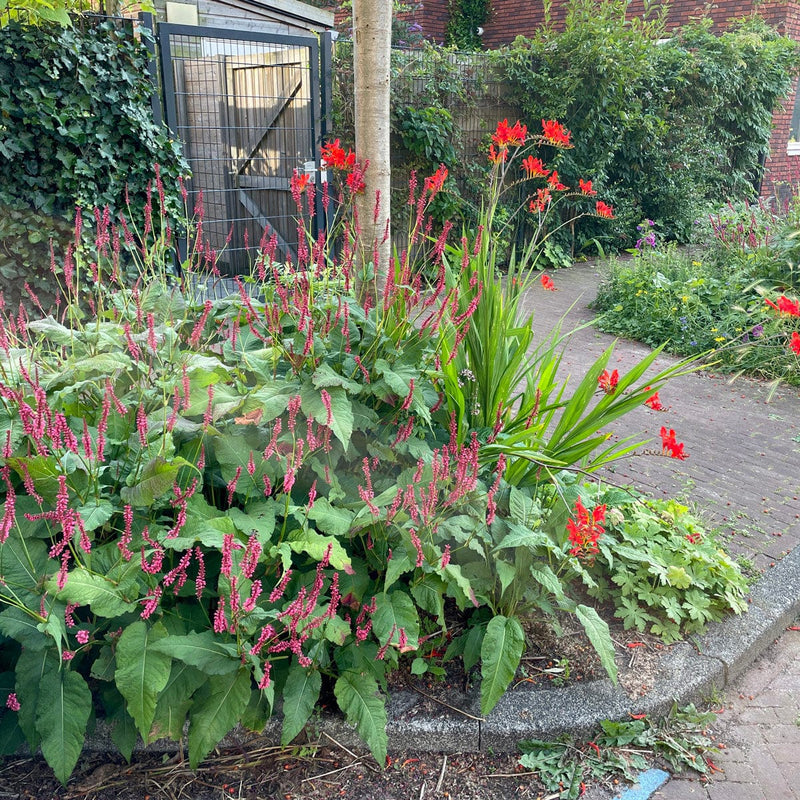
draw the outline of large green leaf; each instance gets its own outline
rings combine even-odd
[[[188,738],[190,765],[194,770],[214,747],[238,722],[249,702],[251,681],[249,670],[242,668],[237,672],[219,676],[212,676],[196,695],[190,714],[190,726]]]
[[[296,392],[296,386],[275,383],[267,385],[254,392],[248,394],[242,407],[242,414],[246,414],[256,408],[261,409],[263,413],[258,423],[264,424],[273,420],[286,410],[290,399]]]
[[[236,493],[241,496],[263,497],[263,477],[268,466],[260,456],[264,443],[260,430],[250,425],[232,428],[214,439],[214,454],[221,467],[223,480],[230,483],[238,472],[239,476],[236,482]],[[255,470],[252,476],[247,468],[251,456],[255,457]]]
[[[166,548],[181,551],[191,548],[196,541],[210,548],[222,548],[224,534],[236,534],[237,527],[231,518],[225,514],[220,514],[212,518],[192,518],[190,509],[187,509],[187,520],[178,537],[171,539],[164,539],[163,544]]]
[[[117,644],[115,681],[118,689],[126,700],[128,712],[134,720],[143,739],[148,743],[158,696],[169,680],[171,661],[170,657],[154,650],[151,645],[168,635],[162,623],[158,623],[149,630],[145,622],[140,620],[128,626],[123,632]]]
[[[331,366],[323,362],[321,363],[312,376],[312,382],[314,386],[320,389],[334,387],[341,387],[353,393],[358,394],[362,388],[361,384],[335,372]]]
[[[386,733],[387,715],[383,698],[379,693],[377,682],[371,675],[345,670],[336,681],[334,692],[340,709],[344,712],[347,722],[355,727],[359,734],[369,747],[378,764],[382,767],[386,761],[388,738]]]
[[[276,511],[276,502],[272,499],[248,503],[245,511],[235,508],[231,508],[228,513],[236,528],[248,536],[254,531],[259,542],[263,545],[270,541],[275,531]]]
[[[158,499],[171,490],[180,471],[184,467],[191,467],[196,469],[190,462],[181,457],[177,457],[168,462],[162,456],[157,456],[149,461],[144,467],[136,484],[123,487],[120,491],[121,500],[135,507],[149,507]]]
[[[438,625],[444,626],[444,592],[446,587],[443,581],[436,574],[425,574],[420,582],[411,587],[412,596],[420,608],[435,617]]]
[[[127,762],[130,762],[132,754],[138,740],[138,732],[136,728],[135,723],[122,704],[111,719],[112,725],[111,737],[117,747]]]
[[[54,456],[37,455],[26,457],[14,457],[8,458],[6,463],[12,467],[23,480],[26,470],[32,480],[37,492],[49,503],[54,502],[59,489],[58,477],[62,473]]]
[[[288,675],[283,694],[283,722],[281,738],[281,744],[286,746],[300,733],[313,711],[319,696],[321,685],[321,675],[318,670],[304,668],[294,661]]]
[[[407,554],[401,550],[398,552],[394,552],[392,559],[387,562],[384,580],[384,591],[388,591],[390,588],[403,574],[414,571],[416,565]]]
[[[44,757],[62,784],[66,783],[81,753],[87,724],[92,708],[91,692],[84,678],[72,670],[58,666],[46,670],[42,676],[36,706],[36,728],[41,737],[41,746]]]
[[[401,629],[405,632],[407,643],[403,650],[413,650],[418,647],[419,629],[419,619],[415,605],[410,596],[403,591],[398,590],[390,593],[381,593],[376,596],[376,610],[372,617],[373,633],[382,645],[389,641],[392,645],[398,645]]]
[[[44,338],[56,344],[73,344],[76,335],[74,331],[60,323],[50,315],[42,319],[30,321],[27,326],[29,331],[34,331],[39,334]]]
[[[532,527],[536,526],[540,522],[542,514],[541,506],[534,500],[515,487],[511,487],[509,499],[509,510],[511,518],[522,526]]]
[[[38,620],[31,614],[17,607],[11,606],[5,608],[0,614],[0,633],[14,639],[22,644],[27,649],[31,651],[42,650],[52,642],[40,629]]]
[[[317,561],[321,561],[330,545],[331,546],[330,565],[337,570],[348,570],[352,568],[349,556],[339,541],[335,537],[323,535],[311,530],[298,530],[290,534],[288,543],[292,551],[299,553],[305,553]]]
[[[594,608],[578,604],[575,610],[576,615],[583,626],[588,638],[599,656],[602,664],[612,681],[616,684],[617,680],[617,668],[614,656],[614,647],[607,623],[601,619],[598,613]]]
[[[18,722],[24,733],[29,746],[33,749],[38,748],[40,741],[40,735],[36,726],[36,712],[42,679],[45,672],[58,667],[60,662],[54,648],[48,648],[36,651],[23,648],[17,661],[15,673],[16,681],[15,688],[20,705],[20,709],[17,713]]]
[[[212,631],[208,630],[200,633],[192,632],[185,635],[169,635],[151,645],[151,650],[156,653],[160,653],[195,667],[210,675],[224,674],[235,671],[241,663],[235,644],[221,642]]]
[[[212,405],[211,422],[215,423],[223,417],[238,409],[242,404],[244,399],[236,389],[219,382],[229,378],[228,372],[221,376],[218,371],[212,374],[200,369],[190,373],[191,386],[189,407],[186,411],[186,415],[191,417],[202,415],[206,412],[208,405],[208,383],[215,383]],[[198,379],[209,382],[200,386],[195,383]],[[221,369],[225,368],[220,365]]]
[[[565,597],[563,585],[560,579],[546,563],[535,563],[530,566],[530,573],[534,580],[542,586],[554,596],[557,600],[561,600]]]
[[[353,429],[354,421],[353,408],[345,390],[340,387],[332,387],[325,390],[330,397],[331,415],[330,428],[345,448],[348,446]],[[328,412],[321,395],[322,390],[310,385],[304,385],[301,390],[301,408],[306,417],[311,417],[320,424],[328,424]]]
[[[331,505],[327,498],[320,497],[308,511],[308,518],[315,522],[320,531],[336,536],[345,536],[349,531],[355,514],[348,509]]]
[[[509,531],[495,548],[495,551],[502,549],[521,547],[526,547],[532,550],[548,545],[550,541],[547,535],[543,531],[536,529],[532,529],[522,524],[512,523],[508,523]]]
[[[463,573],[460,565],[451,562],[440,572],[448,587],[448,595],[454,597],[459,608],[463,610],[469,602],[475,607],[479,606],[469,580]]]
[[[492,710],[513,679],[524,650],[524,633],[518,620],[514,617],[507,618],[499,614],[488,623],[481,647],[481,711],[485,716]]]
[[[55,578],[51,578],[46,585],[47,590],[52,593],[60,600],[81,606],[88,605],[94,614],[104,617],[111,618],[115,617],[135,609],[135,604],[124,599],[120,587],[102,575],[91,573],[83,567],[79,566],[69,572],[63,589],[59,590]]]
[[[169,680],[159,696],[151,729],[151,734],[154,739],[166,737],[178,741],[182,738],[187,715],[193,703],[192,695],[207,679],[203,672],[183,662],[173,662]]]
[[[93,531],[100,527],[108,521],[114,513],[115,509],[110,501],[103,499],[93,500],[77,509],[83,522],[84,528],[87,532]]]

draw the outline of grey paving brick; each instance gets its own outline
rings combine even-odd
[[[764,708],[756,705],[752,705],[741,713],[740,718],[741,722],[748,724],[755,724],[778,725],[778,716],[773,708]]]
[[[731,761],[718,757],[714,762],[723,770],[724,778],[727,782],[750,783],[754,782],[754,773],[752,767],[746,762]]]
[[[768,691],[763,692],[758,695],[757,702],[759,706],[767,708],[776,708],[776,709],[784,707],[787,701],[788,692],[776,691],[773,687]]]
[[[775,726],[766,727],[763,732],[764,740],[769,743],[780,744],[786,744],[792,747],[800,753],[800,726],[792,724],[780,724]]]
[[[788,697],[785,707],[777,708],[776,712],[781,723],[794,725],[800,728],[800,695],[792,695]]]
[[[751,758],[751,763],[756,781],[767,798],[785,798],[794,800],[793,790],[784,777],[778,763],[769,751],[754,749]]]
[[[681,800],[694,798],[696,800],[708,800],[709,795],[705,787],[697,781],[679,780],[672,779],[665,786],[653,794],[652,800]]]
[[[716,783],[708,787],[708,796],[709,800],[768,800],[758,785],[750,783],[737,783],[727,782],[723,784]]]
[[[800,745],[788,743],[786,744],[769,744],[768,749],[773,758],[780,764],[800,764]]]

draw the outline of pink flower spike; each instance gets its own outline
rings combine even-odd
[[[16,693],[13,692],[8,695],[6,702],[6,707],[10,710],[15,712],[19,711],[21,707],[17,697]]]

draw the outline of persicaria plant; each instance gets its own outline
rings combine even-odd
[[[188,227],[193,248],[179,275],[172,272],[175,245],[169,226],[147,205],[145,238],[100,210],[95,216],[94,247],[86,247],[80,234],[52,273],[61,290],[59,304],[34,319],[7,307],[0,316],[0,545],[1,741],[11,751],[24,740],[41,750],[61,781],[67,780],[80,754],[88,721],[98,714],[110,721],[114,742],[128,758],[137,739],[182,738],[187,720],[189,762],[195,767],[237,722],[260,731],[277,705],[283,712],[282,740],[288,743],[301,731],[317,704],[324,681],[381,764],[386,760],[386,676],[404,654],[446,647],[452,614],[465,620],[468,634],[447,651],[482,664],[481,705],[488,714],[513,678],[525,641],[517,615],[548,597],[579,616],[613,676],[613,645],[595,610],[570,600],[545,558],[569,559],[563,533],[540,531],[542,500],[557,471],[581,461],[590,470],[632,447],[608,445],[602,427],[647,400],[679,366],[644,379],[652,357],[622,376],[596,401],[611,351],[602,356],[573,392],[557,379],[557,340],[528,357],[529,336],[516,320],[516,298],[529,281],[535,247],[505,283],[495,275],[491,213],[482,228],[453,245],[449,225],[437,236],[428,230],[425,210],[445,183],[441,171],[410,191],[416,213],[406,250],[393,262],[383,295],[356,302],[354,291],[358,231],[347,208],[364,170],[334,141],[323,152],[338,185],[322,187],[324,209],[338,192],[338,222],[327,240],[300,235],[297,264],[278,260],[277,241],[264,238],[250,278],[238,280],[235,293],[214,298],[204,291],[217,277],[214,255],[197,225]],[[576,556],[596,552],[603,514],[578,510],[570,541]],[[512,164],[508,149],[526,144],[525,126],[502,123],[495,136],[498,172]],[[291,185],[300,216],[315,212],[314,184],[295,177]],[[543,139],[565,145],[566,131],[546,126]],[[515,302],[496,315],[504,283]],[[131,264],[139,265],[139,279],[129,285]],[[546,172],[544,165],[528,163],[527,172]],[[501,360],[481,347],[503,348]],[[500,381],[485,366],[506,371]]]

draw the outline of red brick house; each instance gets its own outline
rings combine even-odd
[[[690,21],[693,17],[706,13],[714,20],[715,29],[723,30],[731,18],[746,16],[756,11],[782,34],[800,41],[800,0],[719,0],[707,5],[697,0],[674,0],[669,6],[667,24],[669,28],[676,28]],[[797,81],[782,110],[774,115],[774,126],[762,189],[763,196],[786,197],[790,186],[800,182],[800,102],[796,101]],[[487,48],[496,48],[510,43],[518,35],[531,36],[543,22],[544,4],[538,0],[491,0],[491,15],[484,27],[482,39]],[[427,39],[439,42],[444,41],[452,0],[425,0],[421,8],[409,15],[410,20],[418,24]],[[566,3],[553,0],[550,17],[556,26],[563,21],[566,13]],[[643,0],[631,0],[628,15],[633,17],[644,13]]]

